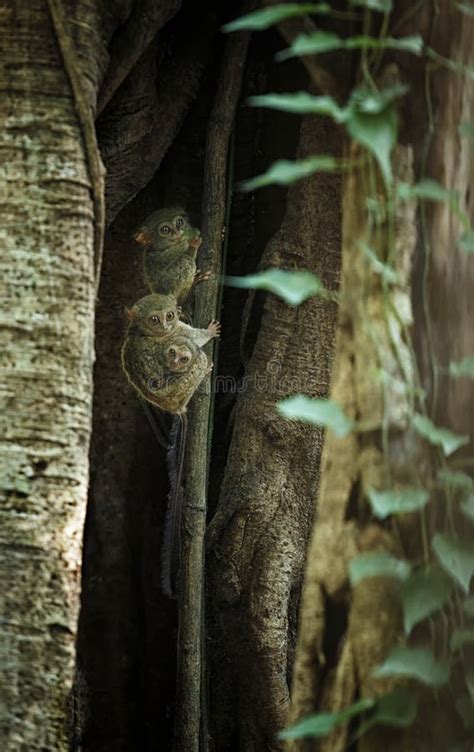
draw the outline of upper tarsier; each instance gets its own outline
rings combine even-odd
[[[209,275],[196,269],[196,254],[202,242],[200,231],[191,226],[188,216],[180,209],[172,208],[159,210],[150,215],[142,227],[135,235],[135,240],[145,247],[144,260],[144,272],[145,280],[151,292],[173,296],[180,304],[185,301],[195,284],[208,279]]]

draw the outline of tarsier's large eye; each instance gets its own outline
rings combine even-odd
[[[167,321],[171,321],[173,320],[175,316],[174,311],[168,311],[166,314],[166,319]]]
[[[169,351],[169,353],[173,358],[176,354],[176,350],[173,348],[172,347]]]
[[[178,217],[175,221],[176,228],[181,228],[184,224],[184,220],[182,217]]]
[[[189,361],[189,355],[184,355],[180,358],[181,362],[186,363]]]
[[[153,377],[149,379],[148,383],[148,387],[150,391],[156,391],[160,386],[160,382],[158,378],[154,377]]]
[[[148,320],[151,325],[153,326],[157,326],[160,322],[158,315],[151,315]]]
[[[169,234],[171,231],[171,229],[169,225],[165,224],[161,226],[159,230],[160,234],[165,235]]]

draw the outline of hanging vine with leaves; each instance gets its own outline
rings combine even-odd
[[[466,662],[466,650],[474,641],[474,599],[468,595],[474,568],[474,550],[465,533],[474,519],[474,486],[468,471],[474,460],[464,453],[452,462],[452,455],[469,443],[470,437],[436,423],[440,373],[447,373],[453,379],[474,378],[474,353],[445,365],[436,361],[428,295],[430,251],[426,230],[426,206],[437,202],[446,206],[461,229],[457,245],[466,255],[474,252],[474,232],[458,193],[428,177],[426,159],[434,128],[431,97],[433,73],[441,67],[470,79],[474,69],[439,54],[418,35],[396,37],[396,33],[416,7],[392,24],[392,0],[353,0],[348,11],[335,11],[327,3],[270,5],[227,24],[225,31],[260,30],[304,16],[328,16],[359,23],[363,34],[345,37],[318,29],[296,36],[276,59],[303,58],[333,51],[359,52],[359,80],[344,104],[333,80],[326,89],[317,62],[306,65],[323,94],[317,97],[305,91],[251,97],[249,105],[290,113],[328,117],[346,133],[348,147],[342,160],[322,153],[297,161],[279,160],[267,172],[247,181],[241,188],[251,191],[274,183],[287,185],[320,171],[342,170],[346,176],[345,196],[356,197],[357,206],[345,205],[343,274],[339,299],[339,330],[331,400],[315,400],[301,394],[291,396],[275,405],[284,417],[327,427],[326,462],[338,452],[353,471],[352,489],[357,495],[356,525],[341,523],[341,534],[354,542],[354,547],[344,545],[345,571],[354,595],[360,583],[384,581],[395,601],[392,630],[387,617],[389,647],[371,671],[377,690],[369,695],[354,687],[349,691],[355,701],[330,712],[307,716],[280,734],[286,740],[333,735],[331,750],[341,749],[375,726],[408,727],[415,722],[420,704],[448,686],[463,687],[453,702],[465,729],[457,749],[468,749],[474,706],[474,674]],[[414,181],[413,148],[399,143],[401,107],[409,92],[396,64],[384,61],[386,52],[415,56],[425,61],[425,91],[428,125],[418,182]],[[311,272],[268,269],[246,278],[229,278],[229,285],[271,291],[295,307],[313,295],[335,298]],[[430,393],[424,386],[413,344],[412,266],[417,244],[421,242],[424,266],[421,296],[432,381]],[[373,538],[370,544],[355,542],[361,522],[368,522]],[[406,551],[405,534],[409,530],[422,541],[418,551]],[[337,492],[324,487],[324,460],[320,520],[323,525],[325,492],[337,503]],[[472,4],[457,2],[455,12],[473,16]],[[460,123],[459,137],[472,137],[473,123]],[[349,488],[339,494],[347,500]],[[350,650],[348,637],[342,650]]]

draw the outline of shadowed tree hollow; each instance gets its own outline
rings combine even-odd
[[[2,279],[6,304],[2,320],[1,551],[3,591],[0,629],[3,675],[2,751],[203,752],[347,751],[472,752],[474,607],[470,590],[473,556],[474,288],[472,209],[474,94],[474,13],[470,3],[369,0],[323,4],[157,0],[7,0],[1,14]],[[124,310],[148,293],[137,231],[154,210],[182,206],[202,235],[197,264],[210,278],[195,288],[187,314],[196,328],[221,320],[221,341],[204,346],[214,370],[201,384],[188,407],[182,481],[181,552],[177,600],[162,593],[162,543],[169,489],[166,450],[156,439],[156,423],[168,437],[172,416],[145,409],[121,369],[121,351],[127,325]]]

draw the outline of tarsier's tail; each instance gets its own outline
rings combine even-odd
[[[169,597],[176,598],[180,563],[181,531],[181,517],[183,497],[182,476],[187,430],[187,417],[185,413],[174,417],[169,439],[169,445],[167,451],[167,463],[170,486],[164,530],[162,550],[162,567],[161,576],[163,593]]]

